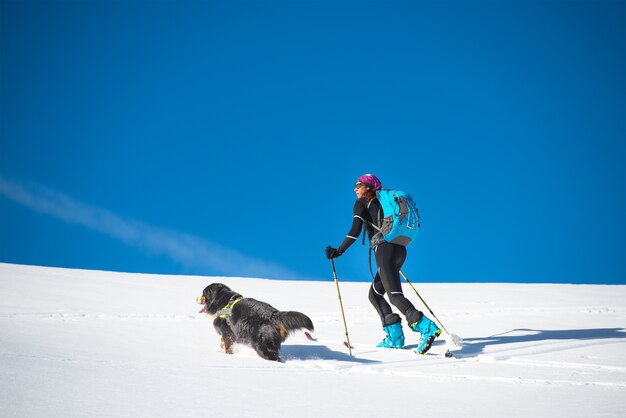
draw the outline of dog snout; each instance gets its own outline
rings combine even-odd
[[[198,304],[205,304],[205,300],[206,300],[204,296],[200,296],[202,297],[197,298],[197,300],[196,300]]]

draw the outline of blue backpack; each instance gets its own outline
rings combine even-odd
[[[383,189],[376,192],[383,214],[382,219],[379,219],[380,227],[370,224],[379,231],[371,240],[371,246],[375,247],[383,242],[388,242],[404,246],[408,246],[417,235],[420,224],[420,215],[415,203],[409,194],[403,191],[388,189]]]

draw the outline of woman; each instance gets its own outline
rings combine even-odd
[[[379,315],[381,319],[386,336],[377,346],[387,348],[404,348],[404,336],[399,315],[393,312],[391,307],[384,298],[384,293],[388,294],[389,301],[403,314],[412,330],[421,333],[421,339],[417,351],[421,354],[425,354],[430,348],[435,338],[441,334],[441,330],[437,327],[435,323],[423,315],[403,294],[400,279],[400,271],[407,255],[406,247],[387,242],[383,242],[374,247],[377,269],[377,273],[369,291],[369,299]],[[357,196],[354,206],[354,214],[352,226],[342,244],[337,248],[327,246],[326,255],[328,259],[339,257],[357,240],[364,225],[371,241],[381,224],[383,216],[381,206],[377,198],[376,191],[383,189],[380,180],[370,173],[358,177],[354,190]]]

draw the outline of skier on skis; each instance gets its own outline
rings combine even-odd
[[[435,338],[440,335],[441,331],[436,324],[425,316],[403,295],[400,279],[400,271],[407,255],[406,246],[383,242],[373,248],[378,271],[369,290],[369,300],[375,308],[381,319],[385,337],[377,346],[384,348],[404,348],[404,336],[400,316],[392,311],[391,307],[384,298],[386,292],[389,300],[404,316],[412,330],[421,334],[421,338],[417,352],[424,355],[430,348]],[[375,191],[383,189],[379,179],[371,174],[366,174],[359,177],[354,188],[357,198],[354,207],[354,214],[352,226],[345,239],[338,248],[326,247],[326,255],[329,259],[341,256],[358,238],[364,223],[370,240],[374,237],[377,231],[373,224],[380,228],[382,217],[382,210]]]

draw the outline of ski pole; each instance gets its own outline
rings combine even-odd
[[[341,295],[338,281],[334,262],[333,258],[330,258],[331,263],[333,272],[334,280],[337,290],[340,307],[345,331],[345,335],[348,342],[344,344],[348,347],[350,357],[352,355],[351,346],[348,332],[346,320],[343,307]]]
[[[405,274],[401,271],[400,272],[400,273],[405,280],[410,286],[416,294],[421,301],[422,303],[428,310],[432,316],[439,324],[443,330],[448,336],[452,337],[450,333],[447,330],[428,305],[420,295],[415,288],[408,279]]]

